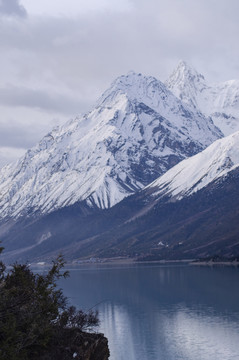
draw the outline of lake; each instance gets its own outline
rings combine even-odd
[[[143,264],[121,265],[101,265],[70,266],[70,278],[61,282],[61,286],[71,303],[84,310],[88,310],[93,307],[99,311],[100,323],[99,331],[104,333],[109,340],[110,360],[239,360],[239,269],[234,267],[214,267],[192,266],[185,264]]]

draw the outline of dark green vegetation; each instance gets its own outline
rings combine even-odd
[[[108,359],[109,353],[106,339],[100,334],[85,332],[98,324],[98,320],[97,313],[92,311],[85,313],[67,305],[67,300],[60,289],[57,289],[56,283],[59,278],[66,277],[69,273],[60,271],[64,264],[62,257],[58,257],[46,275],[34,274],[27,265],[23,265],[15,264],[10,272],[6,273],[4,264],[1,262],[0,273],[0,359],[3,360],[46,360],[73,359],[73,355],[76,360],[104,360]]]
[[[105,258],[122,256],[136,258],[142,260],[183,259],[193,259],[214,256],[234,257],[239,255],[239,170],[234,170],[226,177],[214,182],[191,196],[175,202],[164,196],[157,198],[151,195],[152,189],[146,189],[127,198],[109,210],[90,209],[83,203],[72,206],[38,218],[25,218],[12,225],[1,237],[7,250],[5,254],[6,261],[18,258],[24,261],[28,259],[38,260],[47,260],[61,251],[68,260],[91,257]],[[41,241],[43,234],[51,234],[47,240]]]

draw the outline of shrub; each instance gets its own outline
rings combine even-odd
[[[68,272],[61,272],[64,265],[63,256],[59,256],[50,269],[47,274],[34,274],[27,265],[14,264],[11,271],[7,272],[3,263],[0,263],[0,360],[21,360],[72,359],[74,354],[79,354],[84,331],[89,330],[98,324],[98,316],[97,312],[93,312],[85,313],[67,304],[67,299],[63,294],[62,290],[57,288],[57,282],[60,278],[68,276]]]

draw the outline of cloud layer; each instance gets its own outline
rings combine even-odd
[[[238,13],[239,9],[239,1],[233,0],[229,3],[224,0],[159,0],[126,0],[121,2],[104,0],[100,1],[92,0],[86,4],[80,0],[61,1],[61,5],[56,0],[37,2],[35,6],[33,0],[0,0],[0,50],[2,54],[0,72],[0,104],[2,109],[0,123],[11,119],[12,133],[19,130],[19,126],[26,130],[26,137],[22,132],[21,148],[33,145],[36,140],[41,125],[41,133],[47,132],[57,120],[62,121],[79,113],[87,111],[101,94],[117,76],[127,72],[131,69],[164,80],[182,58],[213,81],[219,81],[239,77],[237,35],[239,31]],[[19,141],[9,134],[9,144],[17,145]],[[64,13],[64,6],[71,6],[72,12]],[[27,131],[29,124],[32,129],[32,136]]]
[[[0,14],[10,16],[17,16],[25,18],[27,15],[26,9],[21,5],[20,6],[19,0],[0,0]]]

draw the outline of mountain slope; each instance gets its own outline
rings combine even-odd
[[[54,130],[42,139],[38,145],[30,150],[17,163],[6,166],[0,171],[0,212],[1,220],[15,219],[20,217],[46,214],[55,210],[83,201],[91,208],[108,208],[119,202],[125,197],[144,187],[181,160],[200,151],[214,141],[222,136],[221,132],[213,125],[212,121],[204,116],[198,111],[192,110],[178,99],[159,81],[152,77],[145,77],[140,74],[130,73],[129,75],[119,77],[103,95],[94,109],[86,115],[72,120],[62,127]]]
[[[239,194],[239,172],[237,168],[218,180],[214,181],[190,196],[175,202],[163,197],[158,201],[151,203],[146,197],[144,205],[142,205],[143,199],[136,198],[139,194],[134,195],[134,202],[138,202],[139,206],[136,212],[131,213],[131,220],[95,238],[93,244],[78,244],[77,252],[73,256],[92,253],[96,256],[102,257],[129,256],[143,260],[186,259],[203,258],[218,255],[224,257],[239,256],[239,230],[238,226],[239,214],[238,198]],[[123,201],[128,203],[130,198]],[[67,251],[72,254],[68,246]]]
[[[217,255],[232,256],[239,256],[239,207],[238,203],[239,191],[239,131],[212,144],[201,153],[181,162],[147,187],[122,201],[111,208],[94,212],[90,209],[79,204],[61,209],[36,219],[23,219],[18,221],[10,232],[2,236],[3,244],[6,248],[5,256],[9,259],[28,259],[47,260],[60,251],[69,259],[96,257],[112,257],[123,256],[144,259],[172,259],[193,258]]]
[[[225,176],[230,172],[239,167],[239,131],[222,139],[216,141],[206,149],[198,154],[181,162],[147,187],[149,189],[155,189],[153,192],[155,197],[168,196],[174,201],[178,200],[186,196],[189,196],[194,193],[220,178]]]
[[[91,253],[101,257],[130,256],[145,260],[162,259],[187,259],[218,255],[225,256],[239,256],[239,207],[238,203],[239,191],[239,132],[217,141],[206,149],[203,152],[181,162],[140,192],[126,199],[112,209],[115,214],[128,211],[126,220],[122,221],[116,226],[112,228],[88,242],[78,244],[76,255],[80,256]]]
[[[206,116],[211,116],[215,124],[223,133],[226,136],[234,132],[239,130],[239,80],[234,80],[213,84],[208,84],[203,75],[200,74],[195,70],[189,66],[183,61],[181,61],[178,66],[173,72],[165,84],[174,94],[193,109],[197,109]]]

